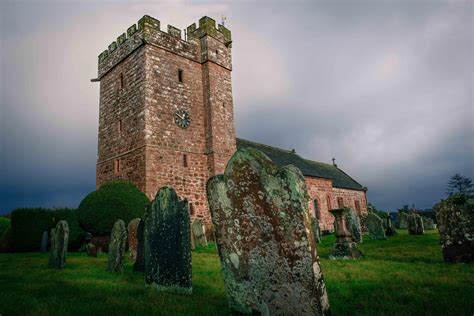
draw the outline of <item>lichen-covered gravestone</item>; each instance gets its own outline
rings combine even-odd
[[[361,257],[361,252],[357,249],[357,245],[354,241],[350,231],[347,226],[347,217],[350,212],[350,208],[342,208],[338,209],[334,209],[329,212],[335,217],[334,224],[336,240],[334,245],[333,250],[329,258],[334,260],[345,259],[357,259]]]
[[[157,193],[155,199],[145,213],[144,219],[144,247],[145,269],[145,281],[146,285],[154,287],[160,290],[178,293],[192,294],[192,270],[190,240],[190,220],[188,212],[188,202],[179,198],[173,188],[169,187],[163,187]]]
[[[51,244],[49,262],[49,267],[60,269],[64,267],[66,263],[67,252],[69,235],[69,229],[68,224],[65,220],[60,220],[57,224],[55,228],[51,232]]]
[[[108,270],[112,272],[123,272],[123,268],[124,254],[126,249],[127,241],[127,231],[123,220],[119,219],[114,225],[111,234],[111,238],[109,246],[108,261]]]
[[[373,240],[381,240],[386,239],[386,237],[383,226],[383,222],[381,218],[373,212],[369,212],[366,219],[366,223],[368,228],[369,233],[369,237]]]
[[[436,225],[433,220],[433,219],[426,217],[422,217],[424,229],[427,230],[434,230],[436,229]]]
[[[403,212],[398,212],[397,217],[397,228],[402,229],[407,229],[407,213]]]
[[[396,234],[396,231],[394,226],[390,214],[386,219],[386,228],[385,232],[386,236],[392,236]]]
[[[311,215],[311,225],[314,238],[314,239],[316,243],[320,243],[321,241],[321,233],[319,225],[319,221],[316,217],[312,217]]]
[[[194,238],[194,245],[197,246],[202,246],[207,247],[208,244],[207,241],[204,228],[200,219],[196,218],[193,222],[191,227],[193,236]]]
[[[351,207],[347,215],[347,227],[349,230],[351,234],[352,238],[353,241],[357,243],[362,243],[362,231],[359,217],[356,212]]]
[[[280,169],[264,154],[256,150],[247,148],[238,150],[229,161],[223,175],[214,176],[207,182],[207,194],[215,231],[216,240],[223,271],[225,284],[231,310],[236,313],[270,315],[329,315],[329,304],[325,285],[316,250],[308,207],[308,196],[303,176],[300,170],[293,166],[287,166]]]
[[[407,215],[407,223],[408,233],[411,235],[423,235],[424,233],[424,229],[422,217],[420,215],[413,212],[413,213]]]
[[[455,196],[442,201],[434,206],[440,236],[440,240],[444,261],[448,263],[456,263],[460,262],[469,263],[474,263],[474,198],[469,199],[464,196]]]
[[[132,259],[133,262],[135,262],[137,255],[138,240],[137,237],[137,229],[139,224],[141,220],[140,218],[135,218],[130,221],[127,227],[128,235],[128,240],[130,255]]]
[[[42,235],[41,245],[40,252],[43,253],[47,252],[48,238],[48,231],[44,231]]]

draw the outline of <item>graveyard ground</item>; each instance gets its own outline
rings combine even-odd
[[[165,315],[229,315],[218,255],[214,247],[193,251],[193,295],[189,296],[160,293],[144,287],[143,275],[132,273],[131,261],[127,260],[124,275],[106,272],[106,254],[96,258],[87,257],[82,253],[68,253],[67,268],[60,271],[47,269],[48,254],[29,253],[17,254],[0,254],[0,315],[121,315],[148,314]],[[398,235],[385,241],[373,241],[365,239],[360,247],[365,257],[358,261],[331,261],[327,259],[335,237],[326,235],[318,248],[333,315],[472,315],[474,311],[474,265],[458,264],[443,264],[436,231],[432,231],[423,236],[410,236],[404,231],[398,231]]]

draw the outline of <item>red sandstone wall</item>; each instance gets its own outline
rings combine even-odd
[[[337,198],[342,198],[343,204],[344,207],[348,207],[356,210],[356,201],[359,201],[360,209],[358,210],[359,216],[364,216],[368,213],[367,206],[366,195],[364,191],[350,190],[349,189],[333,188],[333,194],[337,202]]]
[[[329,209],[334,208],[335,202],[333,195],[332,180],[328,179],[317,178],[309,177],[305,177],[305,181],[307,188],[308,193],[310,197],[310,210],[313,216],[315,216],[314,200],[317,200],[319,206],[320,214],[319,218],[321,230],[333,230],[334,217],[329,213]]]
[[[145,78],[144,65],[144,53],[143,49],[138,49],[106,74],[100,81],[100,96],[98,142],[98,153],[96,177],[97,188],[106,181],[123,178],[133,181],[140,189],[145,190],[145,156],[144,143],[145,117],[143,112],[144,96],[144,82]],[[120,171],[116,173],[114,166],[116,160],[120,160]],[[120,119],[122,123],[122,128],[119,132],[118,125]],[[123,80],[119,79],[122,75]]]

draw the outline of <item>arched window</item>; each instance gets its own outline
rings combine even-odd
[[[316,198],[313,202],[315,213],[315,217],[319,220],[321,219],[321,215],[320,210],[319,203],[317,199]]]
[[[331,199],[329,195],[327,197],[327,202],[326,200],[328,209],[329,210],[333,209],[332,208],[331,203]]]
[[[344,206],[344,202],[342,197],[338,197],[337,199],[337,203],[339,208],[343,208]]]

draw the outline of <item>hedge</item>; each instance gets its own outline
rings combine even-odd
[[[78,213],[79,223],[84,230],[91,233],[95,236],[105,236],[110,235],[113,225],[118,219],[122,219],[126,223],[135,218],[143,216],[146,207],[150,202],[146,195],[130,182],[122,181],[113,181],[103,185],[97,190],[87,195],[79,206]]]
[[[32,208],[22,208],[12,211],[11,218],[11,243],[12,250],[19,252],[36,251],[40,249],[43,232],[47,230],[50,235],[52,229],[59,220],[67,220],[70,231],[68,251],[77,251],[83,242],[85,233],[79,225],[77,217],[77,210],[64,208],[60,209]]]
[[[10,228],[10,224],[11,220],[5,217],[0,217],[0,239],[2,239],[7,230]]]

